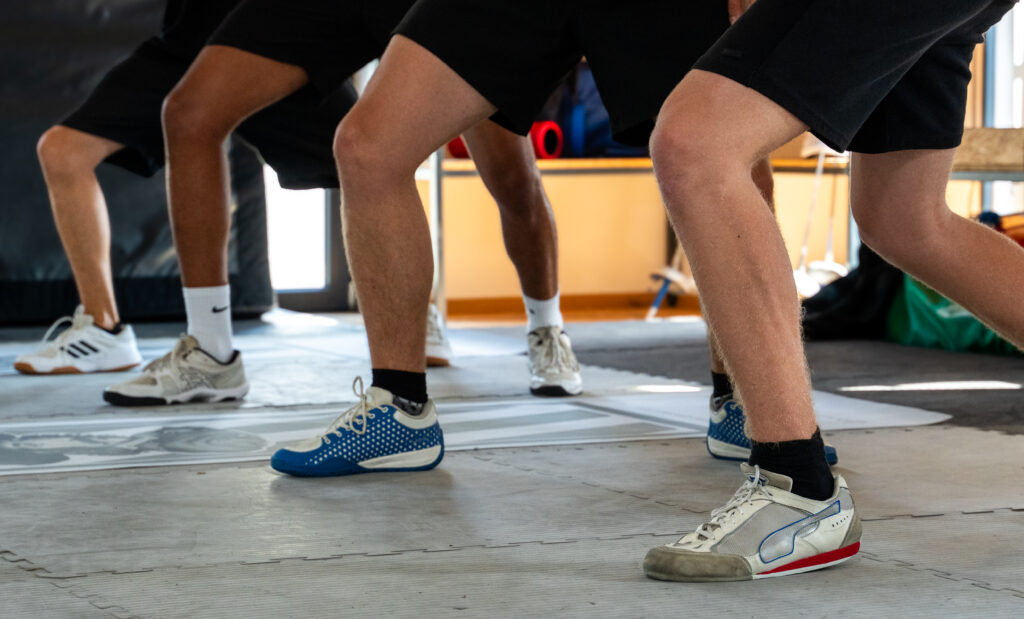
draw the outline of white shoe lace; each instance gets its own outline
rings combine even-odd
[[[759,467],[755,465],[753,472],[725,505],[712,511],[709,520],[703,524],[693,533],[686,536],[679,540],[679,544],[693,544],[698,546],[707,541],[713,541],[719,531],[736,516],[744,516],[746,507],[757,497],[771,500],[771,496],[764,490],[765,480],[761,475]]]
[[[44,348],[49,347],[54,347],[59,348],[67,343],[74,336],[76,332],[92,324],[92,317],[84,313],[84,306],[79,305],[72,316],[65,316],[60,318],[51,325],[41,340],[41,344]],[[51,337],[55,331],[65,324],[70,324],[69,328],[62,332],[55,338],[51,341]]]
[[[439,312],[432,303],[428,308],[427,331],[426,336],[428,342],[434,342],[440,344],[446,340],[441,317]]]
[[[322,437],[326,444],[331,444],[330,434],[336,435],[341,439],[343,431],[349,431],[362,436],[367,430],[369,420],[375,417],[370,408],[369,399],[365,391],[362,378],[357,376],[353,382],[353,392],[360,399],[354,406],[347,410],[332,422],[328,430]]]
[[[560,329],[556,327],[545,327],[533,331],[528,336],[534,340],[530,350],[534,352],[532,360],[535,369],[545,373],[553,374],[579,371],[578,363],[571,349],[563,343]]]
[[[195,340],[184,334],[182,334],[171,351],[147,364],[143,369],[143,373],[156,373],[170,366],[176,365],[185,359],[197,346],[193,343]]]

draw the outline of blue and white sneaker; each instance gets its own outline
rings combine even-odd
[[[730,393],[717,397],[712,397],[710,403],[710,418],[706,441],[707,450],[712,456],[722,459],[747,461],[750,455],[751,443],[745,432],[746,418],[741,404],[735,399],[734,394]],[[825,444],[825,454],[828,464],[833,465],[838,462],[837,451],[832,445]]]
[[[372,386],[364,393],[362,379],[357,377],[353,386],[359,402],[335,419],[324,434],[277,451],[270,460],[272,469],[291,475],[308,477],[339,476],[370,472],[431,470],[440,463],[444,454],[443,436],[432,400],[425,403],[422,412],[414,417],[394,404],[395,396],[386,390]]]

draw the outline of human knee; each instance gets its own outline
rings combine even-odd
[[[710,186],[724,184],[727,170],[733,167],[729,153],[723,153],[713,142],[691,125],[659,122],[652,135],[650,148],[657,179],[670,211],[675,211],[697,205],[697,201],[689,199]]]
[[[350,186],[354,183],[363,184],[372,183],[376,181],[392,183],[397,181],[399,176],[408,175],[411,179],[417,164],[409,165],[407,170],[402,167],[397,153],[388,153],[386,140],[370,131],[358,115],[350,113],[338,127],[334,142],[334,154],[338,165],[340,178],[344,185]]]
[[[168,143],[187,143],[222,142],[230,132],[235,123],[217,116],[211,102],[189,88],[178,86],[163,101],[162,120]]]
[[[56,125],[44,132],[37,144],[37,154],[42,165],[46,170],[47,174],[74,173],[91,171],[99,164],[103,157],[93,154],[83,141],[85,135],[63,126]]]
[[[942,242],[944,236],[943,227],[947,224],[950,217],[955,217],[943,203],[940,208],[924,209],[913,208],[917,205],[888,201],[866,204],[862,201],[855,199],[850,207],[862,241],[881,254],[889,256],[899,255],[904,250],[919,251],[922,245],[934,241]]]

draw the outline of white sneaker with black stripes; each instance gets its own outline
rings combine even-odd
[[[74,374],[123,371],[136,366],[142,362],[132,327],[124,324],[119,332],[113,333],[95,326],[93,317],[85,313],[83,305],[79,305],[72,316],[67,316],[58,320],[49,328],[36,351],[15,357],[14,368],[23,374]],[[59,328],[67,324],[68,328],[58,333]]]

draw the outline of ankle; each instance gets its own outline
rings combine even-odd
[[[398,399],[405,400],[414,404],[421,405],[427,402],[426,372],[411,372],[399,370],[377,368],[373,368],[371,386],[386,390]]]
[[[824,443],[818,430],[810,439],[793,440],[776,443],[762,443],[752,440],[752,448],[748,464],[759,466],[768,471],[789,477],[793,480],[793,493],[806,498],[820,501],[832,496],[834,489],[834,478],[825,457]]]

